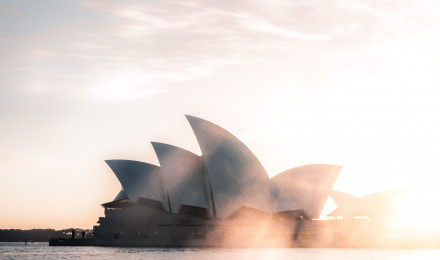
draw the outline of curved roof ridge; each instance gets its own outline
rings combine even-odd
[[[152,141],[151,142],[151,143],[154,149],[155,146],[165,146],[175,149],[183,151],[191,154],[195,156],[200,157],[200,156],[193,152],[181,147],[174,145],[162,142]]]
[[[272,177],[271,181],[273,204],[273,211],[277,212],[295,210],[303,210],[309,218],[318,218],[327,200],[331,190],[342,167],[340,166],[328,164],[311,164],[292,168]]]
[[[189,115],[185,115],[189,122],[200,146],[202,152],[207,173],[211,186],[215,208],[216,217],[222,218],[226,217],[239,208],[245,206],[264,211],[271,212],[271,207],[269,176],[261,163],[248,147],[236,137],[226,130],[215,124],[203,119]]]
[[[336,213],[345,217],[356,215],[356,212],[360,212],[359,211],[361,207],[361,198],[351,194],[339,191],[330,191],[330,196],[336,205],[337,207],[338,213]]]
[[[117,195],[113,200],[113,201],[117,201],[125,199],[128,199],[128,197],[124,189],[121,189],[119,193]]]
[[[338,191],[332,191],[331,196],[338,208],[339,214],[345,217],[362,216],[367,216],[371,218],[378,219],[385,219],[394,214],[396,210],[394,200],[406,192],[406,190],[402,189],[393,189],[389,190],[385,190],[372,193],[359,197],[346,193]]]
[[[402,194],[408,191],[405,189],[390,189],[386,190],[383,190],[367,194],[359,198],[364,199],[371,197],[382,196],[397,196]]]
[[[172,213],[179,214],[181,204],[205,208],[209,208],[206,186],[203,176],[203,169],[200,156],[182,148],[169,144],[157,142],[151,142],[155,151],[161,166],[162,176],[164,184],[165,193],[169,196],[171,209]]]
[[[105,161],[109,166],[117,177],[131,202],[137,202],[140,198],[144,198],[161,202],[164,210],[168,210],[167,204],[165,201],[162,178],[159,166],[139,161],[115,159],[117,160],[107,160]]]
[[[319,166],[337,167],[339,167],[341,170],[342,168],[342,166],[331,164],[321,164],[317,163],[315,164],[307,164],[293,167],[285,170],[271,177],[271,179],[274,178],[279,175],[283,174],[287,172],[289,172],[294,169],[299,169],[304,167]]]

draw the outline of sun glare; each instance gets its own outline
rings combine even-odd
[[[418,231],[429,232],[440,232],[440,225],[438,221],[440,218],[439,198],[440,196],[439,192],[427,190],[429,191],[410,191],[403,195],[398,199],[396,200],[398,212],[396,221],[392,224],[399,226],[417,229]]]

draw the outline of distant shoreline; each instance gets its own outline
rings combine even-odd
[[[57,230],[53,229],[32,229],[28,230],[16,229],[0,229],[0,242],[23,242],[27,241],[40,242],[49,242],[49,238],[60,237],[71,238],[71,233],[72,229],[75,229],[80,235],[82,231],[89,234],[93,231],[89,229],[72,228]]]

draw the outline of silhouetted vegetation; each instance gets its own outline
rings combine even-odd
[[[72,231],[73,227],[68,229],[61,230],[47,229],[33,229],[29,230],[11,229],[6,229],[0,230],[0,242],[23,242],[27,241],[40,242],[48,242],[50,238],[71,238]],[[75,238],[80,238],[84,231],[87,238],[91,237],[91,230],[75,229]]]

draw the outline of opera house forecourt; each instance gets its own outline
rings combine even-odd
[[[319,246],[331,247],[348,246],[379,246],[392,244],[379,229],[383,226],[381,220],[373,221],[369,218],[377,216],[387,205],[380,206],[374,201],[387,201],[382,199],[362,199],[344,193],[331,191],[341,169],[340,166],[321,164],[306,165],[290,169],[270,178],[261,163],[247,146],[226,130],[206,120],[188,115],[186,116],[200,146],[202,154],[198,155],[184,149],[168,144],[152,142],[160,166],[144,162],[118,159],[106,161],[123,187],[112,201],[102,204],[105,210],[105,217],[100,217],[97,225],[93,227],[93,238],[81,239],[73,239],[58,238],[49,240],[51,246],[101,246],[200,247],[284,247]],[[318,219],[330,195],[339,208],[330,214],[327,220]],[[354,216],[367,216],[367,218],[358,218]]]

